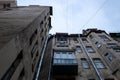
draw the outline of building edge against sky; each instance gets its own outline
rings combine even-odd
[[[16,6],[16,1],[14,0],[6,0],[6,1],[0,0],[0,40],[0,62],[1,66],[0,71],[0,80],[35,80],[39,65],[39,62],[41,59],[43,48],[44,45],[46,41],[49,36],[49,32],[51,28],[51,22],[52,8],[51,6],[40,6],[36,5],[26,6]]]
[[[53,35],[49,35],[49,31],[51,28],[51,20],[50,15],[52,15],[52,7],[50,6],[37,6],[33,5],[24,7],[13,7],[8,4],[10,3],[5,3],[0,11],[0,29],[0,62],[1,66],[0,71],[0,79],[3,80],[9,79],[14,80],[34,80],[37,74],[39,80],[100,80],[104,79],[107,80],[120,80],[120,42],[119,44],[120,38],[120,33],[112,33],[108,34],[103,30],[91,29],[83,30],[82,34],[57,33]],[[40,71],[38,75],[38,68],[39,69],[40,67]],[[41,66],[39,66],[39,62],[41,62]]]

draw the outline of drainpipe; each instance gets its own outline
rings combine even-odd
[[[48,41],[48,38],[51,36],[48,34],[45,41],[42,52],[41,58],[39,62],[38,68],[35,80],[38,80],[41,69],[42,64],[44,55],[45,53],[46,46]]]
[[[54,41],[55,36],[53,34],[52,44],[51,53],[50,66],[48,77],[48,80],[51,80],[51,75],[52,63],[53,52],[53,48],[55,40]]]
[[[96,66],[88,52],[85,46],[80,37],[80,34],[78,34],[79,40],[81,43],[86,54],[88,58],[92,64],[93,67],[99,79],[100,80],[104,80],[100,74]]]

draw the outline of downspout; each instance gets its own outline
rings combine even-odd
[[[52,63],[53,52],[53,48],[55,40],[54,41],[55,36],[53,34],[52,44],[51,53],[50,66],[48,77],[48,80],[51,80],[51,75]]]
[[[39,63],[38,67],[39,65],[37,72],[35,80],[38,80],[41,69],[42,64],[44,55],[45,53],[46,46],[49,38],[51,36],[48,34],[43,47],[41,58],[39,62]]]
[[[100,74],[96,66],[88,52],[85,46],[80,37],[80,34],[78,34],[79,40],[81,43],[86,54],[88,58],[92,64],[93,67],[99,79],[100,80],[104,80]]]

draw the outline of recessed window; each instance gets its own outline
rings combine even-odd
[[[31,34],[30,41],[30,45],[31,45],[37,34],[37,30],[36,29],[32,35]]]
[[[93,36],[92,35],[89,36],[92,40]]]
[[[82,58],[81,61],[83,68],[89,68],[89,65],[86,59],[84,58]]]
[[[66,43],[67,42],[67,38],[63,37],[61,38],[57,38],[57,42],[60,43]]]
[[[107,43],[107,44],[110,48],[114,48],[118,46],[116,43]]]
[[[101,43],[97,42],[95,44],[97,48],[101,47]]]
[[[110,62],[111,60],[112,62],[113,58],[112,54],[108,53],[106,53],[105,56]]]
[[[112,49],[116,52],[120,52],[120,47],[117,47]]]
[[[73,38],[74,42],[77,43],[78,43],[78,42],[77,38]]]
[[[87,39],[84,38],[82,39],[83,43],[86,43],[84,44],[88,43]]]
[[[66,45],[59,45],[58,44],[57,49],[61,49],[66,50],[64,49],[68,49],[70,48]]]
[[[100,38],[105,41],[110,41],[110,39],[104,35],[99,35]]]
[[[10,3],[6,4],[3,4],[3,8],[10,8]]]
[[[86,46],[87,51],[88,53],[92,53],[95,52],[91,46]]]
[[[99,58],[97,58],[93,59],[93,60],[97,68],[105,68],[104,64],[102,62]]]
[[[80,46],[76,46],[76,50],[78,53],[82,53],[82,50]]]

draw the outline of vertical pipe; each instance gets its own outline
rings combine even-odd
[[[53,35],[52,44],[51,53],[50,66],[49,72],[48,79],[49,80],[51,79],[51,75],[52,63],[53,52],[53,48],[55,40],[54,39],[55,37]]]
[[[45,42],[43,48],[41,58],[39,62],[39,66],[37,72],[35,80],[38,80],[40,74],[42,62],[43,62],[43,59],[46,47],[48,40],[48,39],[50,35],[48,34]]]
[[[88,58],[92,64],[97,75],[99,79],[100,80],[104,80],[100,74],[96,66],[91,57],[87,51],[86,47],[85,46],[80,37],[80,34],[78,34],[79,40],[81,43],[86,54]]]

